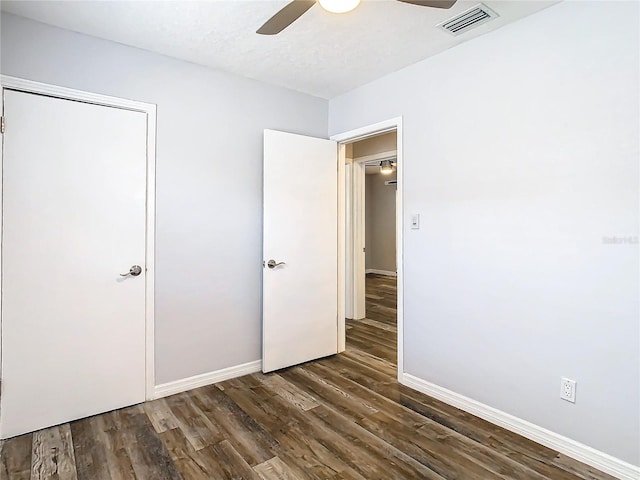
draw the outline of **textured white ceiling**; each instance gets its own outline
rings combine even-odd
[[[499,18],[457,37],[435,28],[436,24],[478,3],[461,0],[449,10],[420,7],[391,0],[364,0],[355,11],[341,15],[331,14],[316,5],[282,33],[275,36],[262,36],[254,33],[268,18],[286,4],[287,0],[248,1],[244,0],[197,1],[12,1],[2,0],[2,10],[60,27],[133,46],[326,98],[335,96],[506,24],[545,8],[557,1],[522,0],[492,1],[483,2],[499,14]]]

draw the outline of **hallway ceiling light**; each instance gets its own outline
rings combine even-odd
[[[346,13],[355,9],[359,4],[361,0],[318,0],[318,2],[322,8],[329,12],[334,13]]]
[[[393,164],[391,160],[384,160],[380,162],[380,173],[384,175],[388,175],[392,173],[394,170]]]

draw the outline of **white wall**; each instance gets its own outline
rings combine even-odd
[[[260,359],[261,313],[262,158],[262,130],[266,128],[325,137],[327,128],[327,101],[118,44],[74,33],[3,13],[1,27],[1,73],[67,87],[154,103],[158,105],[157,156],[156,379],[159,384]]]
[[[365,189],[365,268],[390,272],[396,272],[396,186],[385,185],[385,181],[396,179],[396,174],[385,175],[378,173],[373,174],[366,174]],[[395,150],[394,144],[390,150]],[[354,150],[358,144],[354,143]]]
[[[405,261],[404,371],[569,437],[634,464],[640,464],[640,360],[638,244],[603,244],[603,236],[638,236],[639,115],[638,4],[634,2],[565,2],[331,100],[329,134],[336,134],[397,116],[403,116]],[[559,400],[560,376],[567,376],[578,381],[576,404]],[[421,213],[421,230],[409,230],[410,213]]]

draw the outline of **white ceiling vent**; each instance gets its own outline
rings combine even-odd
[[[484,4],[479,4],[437,25],[440,28],[454,35],[458,35],[498,17],[499,15]]]

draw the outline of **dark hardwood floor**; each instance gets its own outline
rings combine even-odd
[[[20,480],[203,479],[323,479],[330,480],[445,479],[596,480],[613,478],[558,453],[403,386],[396,382],[396,298],[395,279],[371,276],[367,282],[367,320],[347,322],[347,352],[268,375],[255,374],[7,440],[0,447],[0,479]]]

